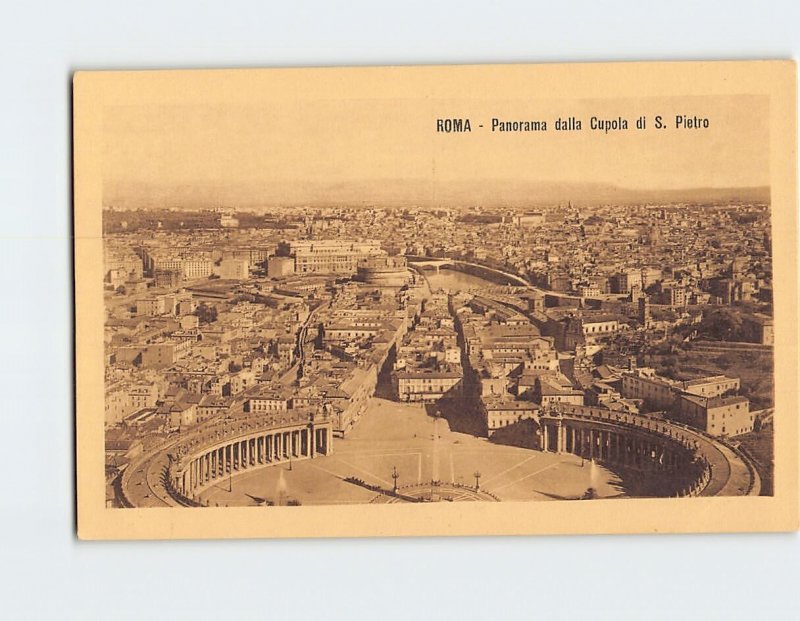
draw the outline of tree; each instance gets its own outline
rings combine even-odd
[[[195,310],[193,314],[199,318],[200,323],[211,323],[217,320],[217,311],[216,307],[210,306],[204,303],[200,303]]]
[[[736,341],[740,337],[743,323],[741,315],[739,312],[729,308],[720,308],[708,312],[704,317],[700,325],[701,332],[704,334],[720,340]]]

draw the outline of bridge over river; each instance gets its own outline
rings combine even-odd
[[[611,295],[594,296],[590,298],[540,288],[532,284],[521,276],[499,268],[457,259],[447,258],[424,257],[416,255],[406,255],[407,260],[410,267],[423,271],[431,271],[450,270],[463,273],[496,285],[507,285],[526,288],[543,296],[550,305],[558,305],[559,299],[582,305],[588,300],[600,300],[617,299],[627,296]]]

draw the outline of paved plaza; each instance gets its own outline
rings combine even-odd
[[[398,487],[423,484],[434,480],[461,486],[475,486],[475,472],[480,472],[480,488],[503,501],[555,500],[581,498],[590,486],[600,498],[618,496],[623,493],[619,477],[598,464],[584,463],[575,455],[546,453],[516,447],[493,444],[486,439],[452,431],[445,419],[429,417],[422,405],[398,403],[374,397],[365,413],[346,439],[335,439],[333,455],[268,467],[220,481],[200,495],[203,503],[207,500],[210,506],[242,506],[295,501],[301,504],[371,503],[379,494],[367,485],[392,490],[393,474],[396,468]],[[348,478],[359,479],[361,483],[347,482]]]

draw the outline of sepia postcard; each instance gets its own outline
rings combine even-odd
[[[790,61],[753,61],[178,71],[77,72],[73,91],[78,535],[86,539],[127,539],[779,531],[798,529],[796,66]]]

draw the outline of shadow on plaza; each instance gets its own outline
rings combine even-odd
[[[534,421],[529,419],[523,419],[494,431],[490,439],[492,443],[503,445],[520,447],[534,450],[538,449],[536,439],[536,431],[537,427]]]
[[[470,401],[462,398],[463,399],[442,399],[435,403],[425,405],[425,410],[428,416],[435,417],[439,416],[447,420],[450,430],[454,432],[462,433],[485,438],[487,434],[485,425],[478,415]]]
[[[274,502],[264,497],[264,498],[252,495],[248,493],[244,494],[251,499],[255,504],[257,506],[273,506]]]
[[[397,401],[397,396],[392,385],[391,379],[389,376],[382,373],[379,377],[374,396],[381,399],[392,401]]]
[[[387,400],[397,400],[397,396],[394,388],[391,374],[396,357],[396,347],[392,346],[385,362],[379,373],[376,387],[374,395],[375,397]]]
[[[620,492],[620,496],[631,498],[667,498],[673,496],[674,480],[669,474],[645,471],[612,463],[602,463],[603,467],[616,476],[618,481],[610,482],[610,486]]]

